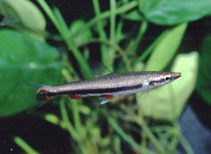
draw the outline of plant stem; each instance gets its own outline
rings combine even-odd
[[[82,139],[85,139],[86,135],[85,131],[82,126],[80,120],[81,122],[78,109],[78,100],[77,102],[76,100],[72,102],[72,108],[74,123],[75,127],[77,131],[78,132],[79,132]]]
[[[85,143],[84,137],[81,133],[80,130],[75,130],[68,117],[68,116],[65,105],[64,98],[60,103],[60,109],[63,121],[63,122],[65,125],[65,127],[69,133],[78,143],[81,150],[83,154],[88,154],[87,149]]]
[[[51,20],[62,37],[70,50],[71,50],[74,56],[78,62],[82,74],[87,77],[90,78],[93,76],[90,69],[88,64],[87,64],[79,50],[76,47],[70,39],[68,33],[69,35],[69,32],[67,28],[64,27],[68,27],[67,26],[65,22],[58,9],[55,9],[55,14],[56,12],[57,18],[54,14],[50,8],[44,0],[37,0],[40,5],[46,13]]]
[[[181,136],[180,141],[187,153],[188,154],[194,154],[194,153],[190,145],[183,135],[181,133]]]
[[[71,136],[77,141],[79,142],[80,140],[79,134],[77,132],[74,128],[70,121],[69,120],[65,105],[64,99],[62,99],[60,103],[60,110],[62,118],[66,128]]]
[[[155,136],[153,135],[151,131],[147,125],[144,121],[143,119],[139,119],[142,117],[139,117],[136,121],[142,128],[147,137],[148,137],[155,146],[159,152],[161,154],[165,154],[165,150],[164,149],[157,140]]]
[[[132,52],[135,53],[137,49],[138,48],[143,36],[145,33],[148,25],[147,21],[143,21],[140,27],[139,32],[135,41],[134,48],[133,46]]]
[[[88,39],[80,44],[78,45],[81,46],[82,46],[86,44],[98,42],[99,43],[103,43],[113,48],[117,51],[118,51],[120,55],[121,55],[126,66],[126,70],[129,71],[133,70],[132,69],[130,64],[130,60],[129,60],[127,55],[126,52],[127,51],[125,51],[119,46],[117,44],[110,41],[106,39],[91,38],[89,39]]]
[[[35,150],[29,145],[21,138],[17,136],[14,137],[14,142],[20,147],[27,153],[32,154],[40,154]]]
[[[115,24],[116,20],[115,22],[116,14],[116,1],[114,0],[110,0],[110,41],[115,43]],[[109,69],[113,71],[113,67],[115,52],[114,48],[109,48],[109,49],[106,55],[106,60],[108,65],[107,65]]]
[[[123,6],[116,9],[116,15],[119,14],[125,13],[126,12],[134,8],[138,5],[138,2],[137,1],[133,1],[129,3],[128,4]],[[101,20],[109,17],[110,15],[110,11],[106,11],[102,13],[100,13],[102,14],[94,18],[87,23],[87,27],[85,28],[88,28],[92,26],[96,23]]]
[[[173,127],[174,128],[169,129],[171,130],[167,129],[167,132],[172,134],[172,139],[170,140],[172,140],[168,147],[168,152],[171,153],[175,153],[177,145],[178,145],[179,138],[181,135],[180,130],[179,132],[180,128],[179,130],[179,125],[178,121],[175,121]]]
[[[108,117],[108,121],[109,123],[116,132],[125,140],[126,140],[129,144],[140,152],[146,154],[155,154],[155,152],[153,152],[144,147],[143,147],[135,142],[132,138],[125,133],[118,125],[114,119],[110,117]]]
[[[121,147],[121,141],[119,137],[120,136],[115,136],[114,139],[114,148],[116,153],[121,154],[122,154]]]
[[[103,22],[98,22],[97,25],[97,29],[100,39],[106,39],[106,32],[105,32],[103,27],[104,27],[102,23]],[[92,0],[93,5],[94,9],[94,11],[97,19],[101,14],[100,10],[99,1],[97,0]],[[102,44],[101,47],[101,53],[102,59],[102,63],[106,65],[106,62],[105,64],[106,60],[105,61],[106,57],[106,46]]]
[[[147,49],[143,52],[144,53],[140,55],[142,56],[140,56],[136,59],[135,64],[137,64],[141,62],[146,59],[148,55],[152,52],[155,47],[159,42],[161,39],[162,41],[162,39],[166,34],[169,30],[164,31],[160,36],[159,34],[159,36]]]
[[[115,22],[116,16],[116,1],[114,0],[110,0],[110,41],[115,42],[115,26],[116,20]]]
[[[157,149],[158,150],[160,154],[164,154],[166,153],[164,149],[160,143],[158,141],[151,131],[150,129],[145,122],[142,114],[141,109],[140,103],[138,100],[138,116],[135,120],[137,124],[139,124],[146,135],[151,141]]]

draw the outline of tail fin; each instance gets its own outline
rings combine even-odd
[[[53,97],[50,97],[46,96],[48,92],[48,91],[47,87],[51,87],[50,86],[44,85],[31,81],[24,81],[25,86],[24,87],[29,90],[36,94],[36,101],[39,102],[45,102],[51,99]]]
[[[23,83],[22,83],[24,91],[28,93],[31,97],[31,99],[36,103],[32,103],[35,104],[31,107],[33,108],[34,106],[35,108],[40,107],[46,103],[46,100],[44,99],[39,99],[38,96],[38,90],[45,86],[46,85],[43,85],[39,83],[31,81],[23,81]]]
[[[12,115],[22,112],[31,110],[32,109],[40,107],[47,102],[45,101],[41,101],[37,99],[37,91],[40,87],[44,86],[34,82],[23,81],[17,80],[17,82],[12,82],[2,83],[0,87],[0,117]]]
[[[40,101],[46,101],[46,102],[54,97],[50,96],[49,97],[49,92],[48,87],[51,87],[49,86],[42,86],[42,87],[38,89],[37,94],[37,99]]]
[[[32,81],[23,81],[23,83],[22,84],[25,90],[23,91],[28,92],[28,93],[31,97],[32,101],[29,102],[33,102],[32,103],[28,109],[27,108],[27,113],[32,113],[41,107],[45,104],[46,104],[49,99],[46,99],[46,97],[38,97],[41,95],[38,95],[46,85],[43,85],[39,83]]]

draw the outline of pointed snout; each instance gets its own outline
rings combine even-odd
[[[173,76],[174,79],[178,79],[177,78],[181,77],[181,73],[177,72],[175,72]]]

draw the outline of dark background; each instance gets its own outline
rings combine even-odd
[[[28,114],[24,113],[16,116],[0,119],[0,154],[9,154],[24,153],[13,141],[13,136],[19,136],[25,140],[31,146],[42,153],[49,154],[64,154],[71,153],[74,143],[70,143],[70,138],[68,133],[56,126],[45,121],[41,118],[32,114]],[[201,131],[191,130],[190,128],[196,128],[200,127],[210,135],[211,123],[211,107],[207,105],[195,90],[188,102],[188,106],[185,108],[181,118],[181,124],[182,132],[186,133],[185,136],[192,146],[194,150],[198,148],[197,152],[199,151],[207,153],[211,152],[211,140],[206,141],[202,140],[203,135],[204,134],[200,135]],[[64,18],[69,26],[73,21],[81,18],[87,21],[94,17],[94,13],[92,3],[92,1],[88,0],[79,1],[77,0],[47,0],[47,2],[51,7],[55,6],[59,8],[64,17]],[[211,31],[211,17],[206,17],[202,19],[191,23],[190,23],[181,46],[178,52],[183,52],[200,51],[200,47],[202,42],[203,37]],[[148,44],[158,36],[159,33],[167,27],[150,24],[148,28],[151,29],[145,35],[143,39],[143,43],[145,46],[140,47],[140,51],[141,50],[147,47]],[[40,112],[48,112],[59,113],[58,108],[52,107],[54,106],[45,105],[41,108],[37,110]],[[52,33],[56,34],[57,32],[54,27],[50,21],[46,16],[47,24],[47,30]],[[128,33],[131,29],[131,25],[137,22],[131,21],[126,21],[124,29]],[[101,0],[102,11],[109,9],[109,2],[105,0],[103,1]],[[99,50],[99,46],[93,44],[93,52]],[[188,124],[187,120],[190,122],[190,117],[192,122]],[[48,41],[51,43],[55,46],[54,42]],[[179,147],[181,154],[183,150]],[[192,116],[196,117],[193,120]],[[201,142],[195,142],[197,141],[203,141]],[[32,1],[36,3],[37,5],[36,1]],[[206,146],[199,146],[204,145]],[[206,149],[199,149],[204,148]]]

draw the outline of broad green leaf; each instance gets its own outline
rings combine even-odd
[[[199,93],[208,104],[211,105],[211,51],[210,53],[211,45],[211,35],[207,35],[209,36],[205,37],[201,48],[201,52],[199,60],[199,66],[197,82],[197,89]]]
[[[170,30],[165,35],[160,41],[155,48],[146,64],[145,70],[150,71],[160,71],[164,69],[172,59],[174,56],[177,50],[180,45],[184,35],[187,25],[187,23],[185,23],[180,25]]]
[[[5,30],[1,30],[0,33],[0,116],[6,116],[13,115],[20,112],[27,110],[35,106],[39,105],[36,100],[36,96],[37,88],[42,84],[55,84],[59,82],[60,76],[60,69],[61,65],[58,61],[58,54],[56,50],[50,46],[45,43],[35,39],[26,34],[17,31]]]
[[[211,15],[211,0],[139,0],[139,9],[144,15],[147,20],[156,24],[165,25],[173,25],[196,20],[201,18],[207,15]]]
[[[143,97],[143,94],[139,93],[136,94],[137,99],[138,103],[140,103],[141,110],[145,116],[153,118],[153,119],[164,120],[172,121],[177,119],[180,115],[188,99],[195,87],[196,78],[197,74],[198,62],[198,53],[196,52],[191,52],[193,53],[185,54],[179,54],[176,58],[174,62],[173,66],[171,70],[173,72],[181,72],[182,76],[178,79],[169,84],[159,88],[148,91],[148,95]]]
[[[2,25],[12,25],[20,27],[25,28],[36,33],[39,33],[44,31],[46,26],[46,22],[41,12],[40,11],[31,1],[27,0],[0,0],[0,13],[5,17],[1,24]]]

